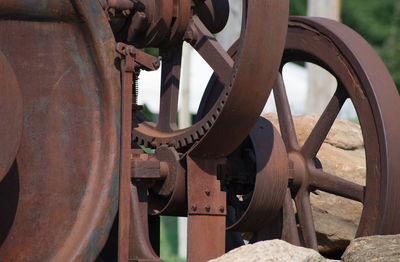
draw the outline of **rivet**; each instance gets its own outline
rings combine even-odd
[[[220,206],[219,209],[219,210],[222,214],[224,211],[224,206]]]
[[[208,212],[210,212],[210,208],[211,210],[210,205],[207,204],[205,207],[205,210]]]
[[[197,210],[197,207],[194,203],[191,207],[192,210],[195,211]]]
[[[205,191],[205,193],[208,197],[210,194],[210,189],[207,188]]]

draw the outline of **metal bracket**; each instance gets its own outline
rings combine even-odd
[[[137,68],[137,63],[135,59],[136,49],[132,46],[127,45],[123,43],[118,43],[116,49],[121,55],[122,90],[121,91],[122,102],[121,125],[121,151],[120,184],[119,214],[118,251],[118,262],[135,261],[152,261],[157,262],[162,261],[155,253],[151,246],[147,229],[148,228],[147,211],[147,183],[141,184],[140,183],[132,185],[131,180],[131,155],[132,151],[131,147],[132,127],[132,109],[136,106],[134,96],[132,90],[133,78]]]
[[[219,162],[217,159],[192,158],[189,153],[187,156],[187,183],[188,205],[188,261],[202,262],[222,255],[225,251],[226,205],[226,193],[220,190],[220,183],[217,177],[217,166]]]

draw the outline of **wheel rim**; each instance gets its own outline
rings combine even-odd
[[[188,30],[198,34],[197,40],[188,40],[211,66],[224,84],[224,88],[215,102],[199,121],[189,128],[176,130],[176,115],[178,88],[179,84],[161,86],[160,118],[161,128],[138,115],[139,124],[134,133],[136,141],[147,146],[156,147],[162,144],[173,146],[181,151],[185,151],[193,144],[201,140],[192,150],[193,154],[219,157],[229,154],[243,141],[257,120],[263,106],[269,95],[278,66],[286,33],[286,29],[288,6],[288,1],[250,1],[244,0],[244,4],[247,8],[243,16],[246,27],[242,31],[242,40],[239,46],[238,59],[232,60],[229,56],[216,41],[212,34],[208,31],[200,20],[194,16],[189,23]],[[166,57],[173,57],[164,65],[169,69],[162,73],[162,83],[170,83],[172,79],[179,80],[181,49],[181,43]],[[254,43],[263,43],[271,48],[261,53],[255,51]],[[235,132],[226,133],[227,125],[235,128]],[[265,28],[269,29],[268,34],[264,34]],[[221,135],[225,136],[225,139],[220,139]],[[264,59],[258,59],[261,54]],[[264,93],[265,89],[270,90]],[[246,95],[242,94],[247,90]]]
[[[116,214],[118,205],[119,157],[119,118],[120,102],[119,73],[113,64],[116,55],[113,37],[107,18],[97,2],[84,0],[58,3],[43,0],[41,5],[12,0],[2,2],[5,20],[1,20],[0,34],[5,41],[1,41],[0,48],[14,70],[23,101],[23,129],[16,161],[0,185],[0,204],[2,221],[7,220],[0,228],[0,261],[22,260],[43,261],[94,261],[105,242]],[[52,38],[51,43],[42,40]]]
[[[396,138],[396,134],[400,128],[393,113],[399,106],[399,96],[387,70],[372,48],[357,34],[345,26],[330,20],[318,18],[305,18],[295,17],[290,20],[287,39],[282,66],[288,62],[296,61],[311,62],[325,68],[335,76],[338,82],[338,88],[310,135],[302,147],[298,145],[295,131],[282,79],[278,80],[274,88],[274,92],[282,136],[291,160],[305,166],[300,173],[306,173],[305,181],[301,181],[299,185],[291,187],[298,212],[299,220],[306,246],[317,249],[317,242],[309,197],[310,187],[358,201],[364,205],[356,236],[379,234],[399,233],[399,223],[395,221],[399,211],[394,206],[399,199],[394,187],[398,186],[400,182],[396,175],[400,170],[399,164],[391,163],[390,158],[398,154],[400,145]],[[312,162],[338,114],[346,98],[351,99],[358,115],[363,135],[366,154],[366,188],[327,173],[319,173]],[[297,234],[296,224],[292,223],[291,236]],[[283,209],[292,209],[291,201],[287,201]],[[299,244],[295,236],[291,241]]]

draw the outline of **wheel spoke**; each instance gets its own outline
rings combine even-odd
[[[300,242],[296,223],[294,210],[291,197],[290,189],[288,188],[286,193],[284,202],[283,207],[283,220],[284,218],[283,230],[282,239],[294,245],[300,246]]]
[[[364,198],[364,186],[355,183],[344,179],[334,175],[324,172],[316,170],[315,172],[310,172],[310,186],[325,192],[333,194],[350,199],[357,201],[362,203]]]
[[[277,75],[277,79],[273,89],[274,97],[276,105],[278,116],[281,133],[282,138],[286,146],[288,152],[294,151],[298,151],[300,149],[298,143],[294,124],[289,104],[285,87],[281,73]]]
[[[318,246],[317,241],[314,224],[311,206],[310,201],[309,193],[306,189],[305,191],[299,191],[295,198],[295,202],[299,219],[299,223],[302,231],[304,240],[307,247],[312,249],[317,250]]]
[[[306,159],[311,159],[315,157],[326,137],[333,124],[343,105],[348,96],[342,91],[338,88],[334,95],[331,99],[320,118],[318,121],[301,149],[301,151]]]
[[[208,30],[197,16],[194,16],[189,26],[188,30],[194,34],[191,44],[196,50],[211,67],[218,76],[220,80],[224,85],[228,85],[230,82],[232,74],[232,70],[234,65],[234,61],[227,53],[209,30]]]
[[[160,50],[163,59],[162,61],[161,84],[160,102],[159,115],[159,119],[157,127],[158,130],[166,132],[177,129],[177,112],[178,108],[179,86],[181,65],[182,49],[182,45],[180,44],[174,48],[166,50],[164,49]]]

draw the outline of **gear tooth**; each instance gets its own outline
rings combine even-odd
[[[175,139],[171,139],[171,140],[167,142],[167,145],[172,147],[176,147],[177,145],[177,143]]]
[[[197,129],[197,131],[199,135],[199,137],[203,136],[204,135],[204,131],[202,126],[198,131]]]
[[[156,148],[157,146],[157,140],[156,142],[155,137],[151,142],[147,143],[151,146],[149,147]]]

